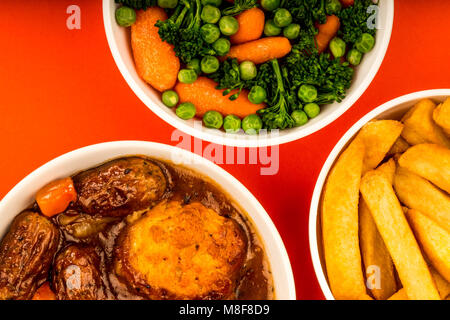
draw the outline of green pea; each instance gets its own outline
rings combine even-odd
[[[275,24],[276,25],[281,28],[285,27],[292,23],[292,16],[290,12],[286,9],[282,8],[275,10],[275,14],[273,19]]]
[[[328,15],[336,14],[337,13],[341,11],[342,6],[339,0],[327,0],[326,5],[326,11]]]
[[[222,115],[219,112],[211,110],[206,112],[205,113],[203,116],[203,121],[204,125],[208,128],[212,128],[219,129],[221,128],[223,123],[223,119]]]
[[[367,33],[363,33],[360,38],[356,41],[355,46],[356,49],[362,53],[366,53],[372,50],[375,44],[375,40],[373,36]]]
[[[210,5],[217,7],[218,7],[222,4],[222,0],[202,0],[201,3],[203,6]]]
[[[294,126],[299,127],[297,126],[301,126],[307,123],[308,121],[308,117],[306,113],[304,111],[300,110],[294,110],[291,115],[294,121]]]
[[[211,44],[215,42],[220,36],[220,32],[219,28],[216,25],[209,23],[204,25],[200,28],[200,32],[203,39],[209,44]]]
[[[229,51],[231,46],[231,44],[229,40],[225,38],[220,38],[213,43],[213,48],[214,50],[218,56],[222,56],[226,55]]]
[[[171,108],[177,105],[179,101],[179,97],[177,93],[175,91],[171,90],[168,90],[162,93],[162,101],[167,107]]]
[[[216,72],[219,68],[219,61],[216,57],[212,56],[204,56],[201,61],[201,69],[204,73],[208,74]]]
[[[257,69],[255,64],[251,61],[247,61],[244,61],[239,65],[240,77],[243,80],[250,80],[256,77],[257,73]]]
[[[187,120],[191,119],[195,116],[196,112],[196,108],[195,108],[194,104],[193,104],[189,102],[183,102],[185,103],[181,103],[176,109],[175,112],[178,117],[182,119]]]
[[[261,0],[261,4],[262,8],[266,10],[267,11],[272,11],[278,8],[280,4],[280,0]]]
[[[359,65],[362,59],[363,54],[359,51],[356,49],[350,49],[347,55],[347,59],[350,64],[355,66]]]
[[[283,35],[287,38],[291,40],[295,39],[299,36],[300,30],[300,26],[301,25],[292,23],[283,29]]]
[[[270,19],[266,21],[264,28],[264,34],[267,36],[276,36],[280,34],[282,30],[282,29],[277,26],[272,19]]]
[[[194,70],[190,69],[181,69],[178,74],[178,79],[181,83],[190,84],[196,81],[197,79],[197,74]]]
[[[123,27],[128,27],[132,25],[136,20],[136,13],[134,9],[124,6],[122,6],[115,11],[115,17],[118,24]]]
[[[239,29],[239,25],[238,20],[231,16],[223,16],[219,21],[219,26],[222,33],[223,34],[227,36],[230,36],[236,33]]]
[[[266,90],[263,87],[256,85],[251,88],[249,93],[248,95],[248,99],[251,103],[255,104],[259,104],[265,101],[265,100],[267,96]]]
[[[203,7],[201,14],[201,18],[204,22],[213,24],[218,22],[221,16],[220,8],[219,10],[217,7],[209,5],[207,5]]]
[[[262,128],[262,124],[263,124],[261,119],[258,115],[254,114],[253,114],[246,116],[242,121],[242,127],[246,134],[250,134],[251,135],[259,133],[259,132]]]
[[[339,58],[345,55],[346,49],[346,44],[342,39],[338,37],[334,37],[330,42],[329,47],[332,53],[335,58]]]
[[[159,7],[167,9],[172,9],[176,7],[178,3],[178,0],[158,0],[157,3]]]
[[[320,108],[318,104],[314,103],[309,103],[305,105],[303,109],[305,113],[306,113],[309,118],[313,118],[317,116],[320,112]]]
[[[306,84],[302,85],[301,85],[298,91],[298,96],[303,102],[308,103],[313,102],[317,97],[317,90],[314,86]]]
[[[241,119],[238,117],[234,115],[227,115],[224,119],[223,123],[223,127],[226,132],[229,133],[236,133],[240,130],[241,126]]]
[[[189,61],[186,66],[187,68],[195,71],[197,75],[201,73],[200,60],[196,58],[194,58]]]

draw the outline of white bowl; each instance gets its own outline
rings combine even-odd
[[[422,99],[427,98],[441,102],[450,96],[450,89],[436,89],[417,92],[402,96],[385,103],[367,114],[352,126],[338,142],[329,155],[321,170],[314,189],[310,207],[309,224],[309,235],[310,251],[312,258],[314,269],[321,289],[327,300],[333,300],[334,298],[328,284],[326,274],[325,263],[323,258],[323,254],[319,208],[323,187],[329,172],[335,161],[351,140],[366,123],[373,119],[399,119],[417,102]]]
[[[165,107],[160,100],[160,94],[152,88],[139,77],[136,71],[131,50],[129,29],[118,26],[115,20],[115,10],[117,6],[113,0],[103,0],[103,17],[106,34],[111,52],[119,69],[129,86],[145,105],[161,118],[176,128],[203,140],[225,145],[243,147],[250,147],[276,145],[299,139],[315,132],[326,126],[336,119],[352,106],[363,93],[369,85],[378,71],[386,52],[390,39],[394,16],[394,7],[393,0],[386,0],[380,1],[378,18],[379,26],[376,37],[376,44],[373,50],[364,56],[362,63],[358,67],[351,87],[347,92],[346,98],[340,103],[336,103],[324,106],[320,114],[303,126],[285,130],[281,130],[278,134],[263,135],[250,137],[244,133],[235,135],[218,130],[195,126],[193,120],[186,121],[177,117],[172,109]]]
[[[26,177],[13,188],[0,202],[0,239],[3,237],[14,217],[33,203],[36,192],[43,186],[53,180],[72,175],[78,172],[95,166],[113,158],[129,155],[145,155],[163,160],[172,161],[176,159],[190,160],[190,164],[183,162],[184,166],[210,178],[223,188],[228,194],[248,215],[263,243],[272,271],[276,298],[285,300],[290,299],[296,299],[295,284],[289,258],[281,238],[271,219],[264,209],[256,199],[238,180],[215,164],[197,155],[178,148],[158,143],[135,141],[120,141],[93,145],[70,152],[55,159],[42,166]]]

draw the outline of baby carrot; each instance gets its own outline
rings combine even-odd
[[[171,88],[175,85],[180,67],[180,62],[173,49],[173,46],[161,40],[158,33],[158,29],[154,24],[159,20],[166,20],[167,16],[164,10],[158,7],[151,7],[146,10],[137,11],[137,17],[136,21],[131,27],[131,41],[136,68],[139,76],[156,89],[162,92]]]
[[[239,23],[239,28],[238,32],[230,37],[231,43],[235,44],[239,44],[258,39],[260,38],[263,32],[265,20],[264,12],[260,9],[255,7],[245,11],[240,14],[236,17]]]
[[[41,285],[35,293],[32,299],[33,300],[56,300],[56,297],[53,291],[52,291],[48,282],[45,282],[45,283]]]
[[[329,15],[331,16],[327,16],[327,19],[325,23],[318,26],[318,33],[315,37],[316,43],[319,53],[323,52],[327,48],[330,41],[337,33],[340,27],[340,21],[338,17],[334,15]]]
[[[196,117],[202,117],[205,112],[212,110],[220,112],[224,116],[231,114],[233,114],[241,118],[243,118],[248,115],[256,113],[260,109],[264,107],[262,104],[258,105],[252,103],[247,99],[248,92],[244,89],[237,99],[233,101],[229,100],[229,96],[223,96],[222,91],[215,88],[217,84],[211,79],[204,77],[199,77],[193,84],[177,83],[174,90],[178,93],[181,103],[186,102],[190,102],[194,104],[196,108]],[[235,91],[231,93],[232,95]]]
[[[43,215],[50,217],[62,212],[66,209],[71,202],[77,200],[77,195],[72,179],[69,177],[51,182],[39,190],[36,195],[36,200]]]
[[[237,58],[239,62],[250,60],[256,64],[260,64],[275,58],[280,58],[288,54],[291,50],[291,45],[288,39],[284,37],[267,37],[237,45],[231,47],[229,52],[226,57],[229,58]]]

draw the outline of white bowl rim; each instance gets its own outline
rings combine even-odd
[[[173,118],[163,111],[160,106],[156,105],[135,82],[133,78],[121,58],[118,46],[114,39],[113,29],[110,18],[112,14],[110,5],[112,0],[103,0],[103,14],[104,26],[107,39],[112,55],[117,66],[122,75],[131,89],[146,106],[158,116],[172,126],[197,138],[214,143],[238,147],[265,147],[274,145],[278,145],[300,139],[324,128],[334,121],[350,108],[360,97],[365,92],[377,73],[385,56],[390,40],[393,26],[394,14],[394,0],[386,0],[386,7],[387,24],[383,29],[383,35],[381,48],[364,80],[357,89],[353,93],[346,96],[346,101],[333,110],[326,118],[307,127],[298,127],[291,130],[294,130],[282,136],[268,134],[267,137],[247,137],[243,139],[237,139],[234,135],[230,134],[219,136],[206,131],[200,131],[188,125],[185,121]]]
[[[174,152],[181,157],[192,159],[193,163],[201,165],[215,172],[220,179],[227,182],[232,186],[249,201],[249,205],[255,209],[254,212],[246,212],[251,220],[255,216],[259,216],[267,227],[270,234],[267,238],[275,243],[276,250],[283,259],[280,261],[269,261],[272,270],[275,263],[282,266],[282,271],[286,280],[284,285],[288,292],[284,294],[290,300],[296,300],[296,291],[293,273],[289,257],[281,237],[273,222],[268,214],[259,202],[247,188],[239,181],[229,173],[214,163],[198,155],[176,147],[159,143],[143,141],[115,141],[96,144],[77,149],[64,154],[46,163],[29,174],[10,190],[0,202],[0,211],[1,213],[8,204],[21,195],[22,189],[26,189],[29,184],[54,168],[79,157],[106,151],[117,150],[117,156],[125,156],[120,150],[139,149],[139,150],[146,149],[150,152],[153,150],[158,150],[169,153]],[[264,242],[265,236],[260,231],[259,235]],[[189,168],[195,171],[194,166],[186,166]],[[206,173],[198,172],[208,177]],[[173,161],[170,159],[164,159],[168,161]],[[111,159],[104,159],[105,162]]]
[[[320,258],[317,240],[317,222],[320,199],[325,181],[332,166],[340,153],[347,143],[362,127],[366,123],[375,118],[384,112],[404,103],[435,96],[450,96],[450,89],[433,89],[415,92],[398,97],[379,106],[368,113],[359,120],[351,127],[347,131],[337,143],[330,153],[322,167],[316,182],[311,201],[308,226],[309,230],[309,238],[310,252],[315,273],[321,289],[324,295],[327,300],[335,300],[328,284]]]

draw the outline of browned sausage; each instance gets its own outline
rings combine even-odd
[[[83,212],[90,214],[100,214],[106,216],[125,216],[137,210],[145,209],[157,203],[161,198],[166,190],[167,182],[163,172],[159,166],[148,160],[141,158],[133,157],[111,161],[99,167],[80,173],[73,178],[78,195],[78,205]]]
[[[103,300],[107,298],[100,270],[100,258],[93,247],[78,245],[69,245],[60,252],[55,260],[53,271],[53,287],[58,300]]]
[[[56,252],[59,242],[59,232],[55,225],[48,219],[35,212],[25,211],[17,216],[14,220],[8,232],[0,244],[0,299],[31,299],[37,289],[47,279],[53,257]]]

